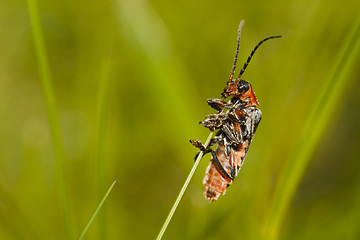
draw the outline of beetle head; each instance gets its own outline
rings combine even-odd
[[[248,82],[238,78],[234,81],[229,81],[223,91],[222,96],[225,98],[229,96],[238,96],[244,93],[250,89],[251,87],[250,83],[248,83]]]
[[[234,81],[229,81],[224,89],[222,94],[223,98],[226,98],[230,96],[233,96],[238,99],[244,103],[246,107],[251,106],[258,106],[259,104],[258,102],[255,94],[250,83],[244,80],[238,78]]]

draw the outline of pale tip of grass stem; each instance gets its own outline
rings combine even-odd
[[[159,240],[161,239],[163,235],[166,230],[168,225],[171,220],[174,213],[188,185],[203,155],[203,152],[200,152],[200,153],[195,161],[194,165],[191,170],[179,194],[176,200],[167,217],[156,239]],[[205,145],[205,149],[207,147],[210,141],[213,134],[213,132],[211,132],[208,137],[204,145]]]

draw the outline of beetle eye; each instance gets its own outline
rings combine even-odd
[[[243,80],[240,80],[238,83],[238,87],[237,85],[239,93],[243,93],[249,90],[249,83]]]

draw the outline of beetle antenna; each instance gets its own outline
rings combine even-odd
[[[233,76],[236,68],[237,58],[238,56],[240,43],[241,31],[244,24],[244,20],[241,20],[238,28],[238,29],[237,46],[235,54],[234,64],[233,65],[231,73],[229,80],[230,82],[233,78]]]
[[[259,42],[252,51],[244,65],[240,72],[238,76],[238,78],[240,78],[244,72],[252,58],[254,54],[260,45],[266,41],[271,39],[283,37],[281,36],[272,36],[268,37]]]

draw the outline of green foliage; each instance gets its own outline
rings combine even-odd
[[[53,145],[54,156],[56,164],[55,168],[56,172],[57,187],[61,201],[61,207],[64,218],[68,239],[72,239],[72,227],[68,204],[67,193],[65,188],[63,168],[64,160],[64,153],[62,140],[59,120],[52,82],[50,70],[47,57],[46,49],[42,32],[38,8],[36,0],[27,0],[29,12],[36,55],[39,67],[40,78],[44,95],[49,122],[51,135],[51,141]]]
[[[239,54],[238,71],[254,46],[266,36],[283,35],[282,39],[264,43],[254,57],[243,77],[252,84],[260,103],[263,117],[241,172],[226,194],[214,203],[208,203],[202,195],[202,181],[209,156],[202,160],[162,239],[350,239],[358,239],[360,215],[359,137],[360,103],[357,93],[359,86],[359,1],[239,1],[235,2],[118,0],[110,1],[37,1],[37,13],[33,1],[5,0],[0,9],[1,44],[0,69],[0,239],[71,239],[80,235],[113,179],[118,179],[109,197],[88,229],[84,239],[155,239],[191,168],[196,150],[187,140],[195,138],[204,141],[210,132],[197,123],[212,112],[205,99],[219,97],[231,71],[236,44],[237,28],[240,20],[245,19]]]

